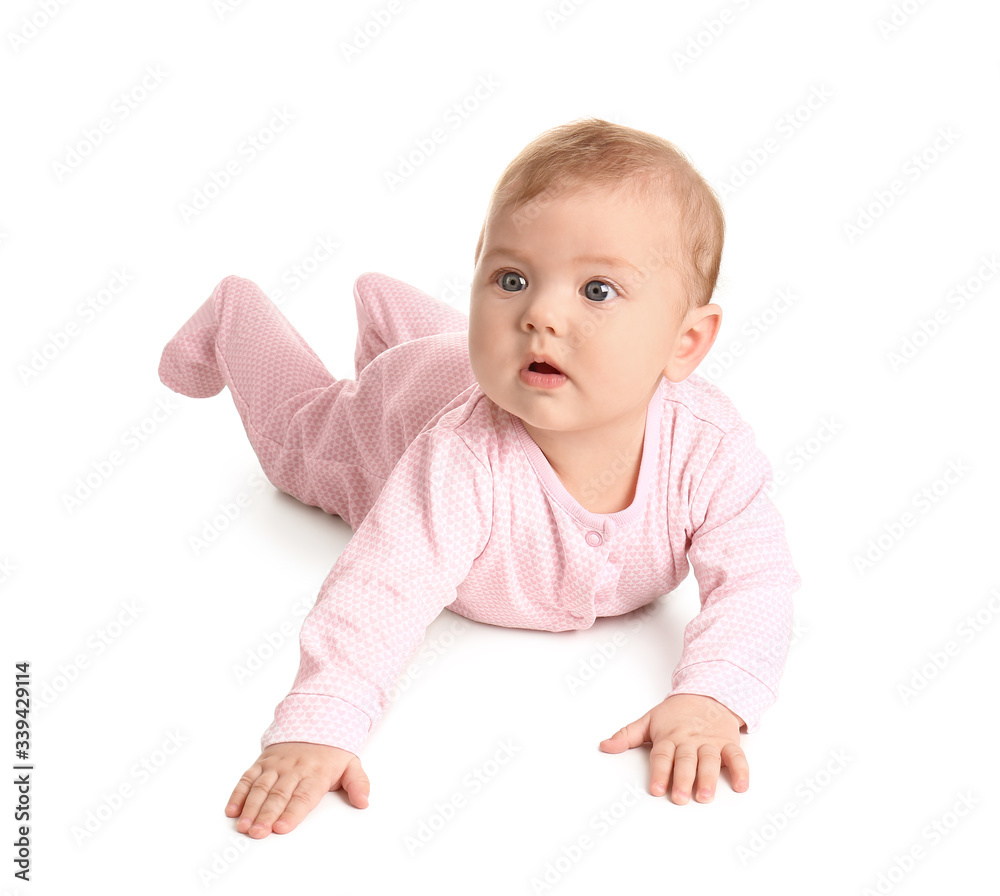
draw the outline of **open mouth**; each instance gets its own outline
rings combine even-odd
[[[535,360],[530,362],[527,367],[521,369],[519,376],[522,383],[531,388],[547,390],[561,388],[568,380],[568,376],[548,362]]]
[[[532,362],[528,368],[531,371],[546,374],[559,374],[562,372],[546,362]]]

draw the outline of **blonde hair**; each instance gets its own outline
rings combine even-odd
[[[476,265],[483,247],[487,222],[502,211],[513,210],[516,217],[530,218],[548,198],[558,193],[593,186],[625,190],[638,200],[662,205],[664,199],[673,200],[685,243],[676,254],[678,269],[688,295],[688,309],[709,303],[715,288],[721,261],[725,226],[723,210],[716,194],[678,147],[657,135],[596,118],[581,119],[549,129],[530,142],[508,165],[494,188],[475,250]]]

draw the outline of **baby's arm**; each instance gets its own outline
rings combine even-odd
[[[749,734],[758,729],[763,711],[774,702],[789,646],[793,611],[791,595],[802,583],[792,564],[781,518],[766,494],[772,471],[766,458],[755,445],[751,429],[743,422],[723,437],[694,490],[690,505],[689,558],[700,586],[701,612],[685,627],[683,655],[672,677],[672,690],[662,703],[603,742],[612,753],[652,741],[650,792],[663,794],[673,769],[673,802],[686,803],[697,778],[695,798],[704,803],[713,798],[722,762],[729,766],[735,791],[747,789],[750,771],[740,744],[740,727],[745,725]]]
[[[276,708],[275,719],[261,739],[262,754],[234,789],[231,804],[246,799],[239,827],[248,828],[256,821],[265,826],[262,834],[290,830],[313,808],[325,792],[340,783],[357,807],[370,786],[358,758],[366,738],[382,717],[391,689],[407,661],[418,650],[430,622],[455,600],[456,590],[485,546],[491,530],[492,480],[490,471],[457,434],[445,428],[423,432],[409,445],[370,511],[327,577],[315,606],[304,621],[300,637],[301,663],[290,693]],[[274,829],[281,812],[294,800],[285,823]],[[226,806],[230,816],[241,810]]]
[[[772,471],[767,458],[756,445],[752,429],[742,421],[722,438],[691,499],[689,561],[699,584],[701,611],[685,628],[682,657],[672,677],[672,693],[701,694],[714,698],[742,718],[749,734],[757,730],[764,711],[775,702],[791,639],[794,607],[791,596],[802,583],[790,556],[782,519],[767,493]]]

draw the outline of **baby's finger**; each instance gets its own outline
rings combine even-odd
[[[367,808],[370,791],[370,782],[358,760],[353,759],[348,764],[343,774],[341,786],[354,806],[358,808]]]
[[[298,785],[300,779],[288,774],[280,776],[271,786],[269,793],[262,803],[254,821],[247,832],[251,838],[260,839],[266,837],[271,833],[273,824],[283,813]],[[251,797],[255,789],[251,788]]]
[[[676,750],[673,767],[673,779],[672,800],[677,804],[682,805],[688,803],[695,776],[697,765],[697,749],[691,744],[681,744]]]
[[[744,752],[737,744],[729,743],[722,748],[722,759],[730,770],[733,789],[738,792],[746,791],[749,786],[749,769],[747,760]]]
[[[257,818],[260,809],[270,794],[272,787],[278,779],[278,773],[272,770],[268,770],[261,773],[252,784],[248,793],[239,819],[236,826],[237,831],[241,833],[247,833]]]
[[[274,822],[272,829],[274,833],[283,834],[294,830],[306,816],[319,802],[325,793],[329,791],[329,781],[318,778],[303,778],[296,786],[279,818]]]
[[[663,739],[654,744],[650,754],[651,762],[651,770],[650,791],[653,795],[660,796],[665,795],[668,780],[674,761],[676,746],[671,740]]]
[[[709,744],[702,744],[698,750],[698,766],[695,799],[700,802],[711,802],[714,797],[716,786],[721,768],[721,754],[716,746]]]
[[[233,817],[237,815],[242,811],[246,797],[250,790],[252,785],[260,775],[262,768],[259,764],[256,764],[245,772],[231,794],[228,801],[225,812],[228,816]]]
[[[649,718],[651,714],[647,713],[639,719],[625,726],[613,735],[600,743],[599,747],[606,752],[619,752],[639,746],[650,741],[649,732]]]

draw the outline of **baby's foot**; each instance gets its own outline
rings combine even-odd
[[[216,341],[217,325],[214,308],[214,302],[221,282],[209,297],[165,346],[161,356],[158,372],[161,381],[174,391],[195,398],[211,397],[219,393],[225,385],[216,357]]]

